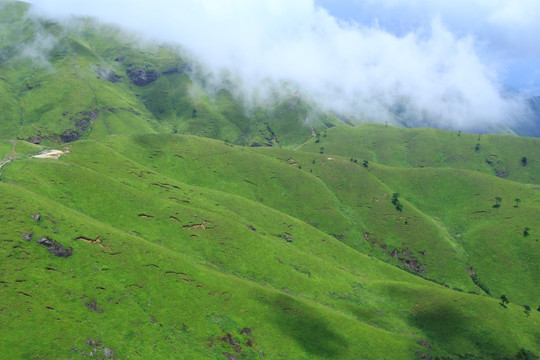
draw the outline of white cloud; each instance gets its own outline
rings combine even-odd
[[[244,94],[248,97],[263,93],[265,85],[285,82],[299,86],[304,95],[313,99],[328,109],[384,121],[384,109],[397,103],[408,104],[409,114],[420,118],[425,114],[446,126],[464,129],[471,124],[504,122],[512,117],[519,105],[514,101],[503,98],[497,70],[477,56],[478,44],[473,36],[453,35],[437,16],[428,25],[400,36],[395,35],[377,26],[367,26],[339,21],[309,0],[222,0],[178,1],[156,0],[149,2],[120,0],[112,1],[98,0],[82,3],[65,0],[33,0],[34,4],[43,12],[56,17],[71,14],[96,16],[105,21],[117,23],[162,40],[178,42],[198,57],[217,78],[225,69],[241,81]],[[491,21],[515,22],[514,17],[521,18],[510,10],[489,5],[487,1],[477,1],[475,6],[492,15]],[[403,0],[387,0],[378,6],[394,7],[403,4]],[[440,12],[437,7],[426,6],[425,10],[430,16]],[[428,4],[428,0],[415,0],[415,4]],[[448,2],[434,1],[442,7]]]

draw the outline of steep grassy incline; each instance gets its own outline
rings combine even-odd
[[[424,219],[442,230],[442,236],[430,246],[418,245],[417,231],[410,234],[415,240],[408,239],[407,234],[399,234],[405,245],[416,244],[413,249],[431,254],[441,273],[433,276],[433,265],[428,266],[427,277],[470,292],[469,284],[456,282],[451,274],[468,274],[479,288],[495,297],[511,294],[515,301],[525,304],[538,302],[540,294],[537,290],[535,274],[539,272],[538,261],[540,250],[536,228],[540,218],[538,183],[540,168],[537,158],[540,143],[538,139],[491,135],[474,136],[431,129],[410,129],[406,130],[374,125],[364,125],[353,129],[335,128],[320,137],[319,143],[310,142],[301,149],[316,151],[317,145],[325,146],[324,152],[346,155],[352,167],[362,168],[389,187],[383,198],[388,202],[391,193],[398,193],[404,210],[400,214],[402,232],[409,232],[411,222],[407,214],[412,210],[424,214]],[[345,198],[352,193],[350,188],[361,175],[353,176],[333,169],[326,182],[336,182],[335,188],[345,188]],[[382,222],[366,214],[362,216],[371,226]],[[429,226],[421,224],[425,236],[432,239],[438,238],[426,233]],[[461,269],[448,268],[448,263],[456,262]],[[376,208],[381,197],[375,197],[371,206]],[[450,245],[445,253],[440,251],[441,244]],[[374,234],[388,232],[390,229],[378,229]],[[375,161],[393,166],[380,166],[369,161]],[[479,140],[478,149],[472,147],[474,142]],[[501,179],[506,177],[526,184]],[[356,186],[366,185],[363,178]]]
[[[415,336],[393,333],[378,329],[308,300],[260,286],[253,282],[222,274],[187,260],[183,254],[118,230],[21,188],[1,183],[3,205],[0,218],[9,217],[11,226],[0,230],[0,253],[10,261],[1,263],[2,276],[0,285],[2,296],[0,324],[2,337],[0,341],[4,354],[10,358],[74,358],[102,357],[114,351],[114,358],[164,358],[223,359],[228,354],[250,359],[266,356],[281,359],[339,358],[348,359],[363,352],[374,358],[390,358],[403,355],[413,359],[415,349],[422,349],[414,343]],[[34,241],[26,242],[20,238],[18,231],[33,231],[37,236],[48,235],[74,248],[74,255],[66,259],[54,257]],[[28,215],[37,212],[43,214],[38,222]]]
[[[476,289],[466,269],[467,259],[461,247],[436,223],[430,218],[409,206],[404,213],[397,212],[390,201],[392,191],[357,164],[310,154],[273,149],[254,150],[228,146],[213,141],[190,137],[138,136],[134,138],[111,138],[104,141],[123,154],[146,166],[159,168],[170,177],[182,182],[235,194],[293,216],[342,241],[362,253],[373,253],[380,258],[419,272],[435,280],[469,291]],[[263,155],[273,155],[274,159]],[[134,147],[141,151],[133,152]]]
[[[507,271],[509,288],[490,280],[491,287],[482,283],[484,275],[490,273],[496,275],[507,258],[506,251],[498,251],[508,240],[508,232],[501,231],[504,226],[512,224],[512,232],[522,233],[526,227],[533,228],[539,217],[540,205],[535,201],[527,201],[527,205],[513,209],[516,220],[508,222],[507,216],[486,218],[481,224],[475,217],[483,213],[485,204],[473,204],[469,213],[455,219],[449,219],[440,212],[455,208],[461,210],[473,195],[481,193],[488,206],[499,195],[507,199],[534,199],[535,193],[525,194],[524,189],[532,187],[501,180],[479,173],[470,172],[461,180],[443,169],[435,170],[414,183],[409,183],[413,176],[389,168],[385,176],[376,171],[376,165],[366,168],[350,160],[277,149],[243,149],[193,137],[178,137],[151,135],[108,139],[103,142],[148,168],[158,168],[169,177],[181,182],[234,194],[259,203],[299,219],[336,238],[362,253],[368,253],[412,272],[453,288],[480,293],[491,290],[496,297],[511,291],[516,301],[534,305],[540,297],[534,279],[539,246],[532,230],[527,247],[521,247],[519,243],[508,248],[527,253],[520,265]],[[465,245],[461,236],[464,231],[495,228],[490,244]],[[395,192],[401,193],[402,212],[397,210],[391,199]],[[432,184],[430,196],[419,202],[417,198]],[[488,260],[479,256],[485,252],[494,253]],[[525,281],[512,284],[510,279],[522,277]],[[411,193],[421,194],[415,197],[408,194],[409,188]],[[456,195],[460,191],[464,194],[460,197]]]
[[[299,170],[285,161],[275,160],[254,153],[251,149],[229,146],[212,140],[193,137],[161,136],[144,135],[135,137],[113,137],[102,141],[132,160],[151,168],[159,168],[162,173],[179,181],[206,188],[235,194],[285,213],[314,225],[327,233],[343,233],[347,227],[360,234],[360,229],[354,229],[347,216],[341,211],[339,202],[331,191],[316,178]],[[135,147],[139,151],[132,151]]]
[[[540,217],[540,187],[536,185],[525,185],[466,170],[438,169],[399,169],[380,166],[372,166],[370,171],[395,189],[405,199],[444,225],[457,243],[466,250],[470,266],[469,270],[495,298],[505,294],[514,298],[516,302],[524,304],[535,304],[540,298],[536,274],[540,274],[540,251],[538,221]]]
[[[277,159],[211,140],[181,136],[149,135],[130,137],[110,137],[101,142],[75,142],[61,159],[22,158],[7,164],[1,177],[2,203],[0,207],[2,267],[2,329],[18,329],[0,336],[2,349],[11,349],[15,357],[77,357],[94,349],[84,343],[87,338],[103,343],[96,350],[113,349],[118,358],[189,356],[193,358],[226,358],[225,352],[239,358],[270,357],[286,359],[343,358],[417,358],[420,353],[434,356],[513,357],[522,349],[537,350],[539,313],[523,314],[523,308],[512,303],[503,309],[497,299],[450,290],[361,253],[370,249],[367,244],[356,249],[327,234],[353,221],[342,195],[333,193],[331,184],[309,172],[307,166],[290,165],[290,159],[279,160],[284,152],[275,152]],[[35,241],[45,235],[75,250],[70,258],[55,257]],[[322,170],[331,162],[320,157],[315,158]],[[47,335],[55,344],[34,341]],[[35,236],[28,242],[21,237],[32,232]],[[258,184],[261,193],[254,192],[252,183]],[[40,213],[40,220],[34,220],[30,215]],[[374,177],[360,168],[367,178]]]
[[[341,208],[355,225],[352,229],[361,230],[360,234],[349,229],[342,233],[332,232],[335,236],[352,247],[364,252],[367,245],[370,254],[414,273],[444,284],[469,291],[478,290],[471,280],[465,265],[467,261],[467,255],[461,245],[454,240],[446,228],[436,221],[427,213],[423,213],[412,204],[401,199],[403,210],[399,212],[392,203],[392,195],[395,191],[394,184],[383,183],[367,169],[357,163],[338,157],[282,150],[261,149],[260,154],[284,159],[292,158],[302,170],[319,179],[339,200]]]
[[[393,167],[403,167],[422,168],[427,167],[469,169],[524,183],[540,183],[540,139],[499,135],[476,135],[426,128],[404,129],[373,124],[364,124],[356,127],[338,126],[323,132],[318,138],[314,138],[299,149],[304,151],[337,155],[362,161],[366,160]]]
[[[241,97],[232,95],[236,92],[234,84],[218,87],[210,84],[197,62],[176,46],[161,44],[142,44],[139,39],[112,26],[103,25],[85,17],[65,24],[27,14],[29,5],[14,1],[2,1],[0,19],[0,106],[1,139],[25,139],[37,143],[52,144],[83,139],[98,139],[111,134],[182,133],[218,139],[237,144],[272,146],[293,146],[303,143],[311,137],[314,131],[344,123],[335,116],[314,111],[315,106],[305,101],[295,94],[278,95],[266,104],[247,109]]]

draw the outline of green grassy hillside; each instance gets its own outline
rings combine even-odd
[[[236,88],[211,89],[197,62],[178,47],[162,44],[140,45],[137,39],[117,28],[84,17],[67,24],[30,16],[27,3],[0,0],[0,340],[1,358],[12,359],[267,359],[537,359],[540,354],[540,171],[538,138],[469,134],[431,129],[407,129],[369,124],[352,127],[348,119],[324,112],[295,92],[248,107],[236,96]]]
[[[361,358],[417,358],[418,351],[435,356],[511,357],[523,349],[537,349],[539,313],[524,314],[520,300],[538,296],[533,288],[521,295],[506,291],[511,303],[504,309],[496,298],[447,289],[375,258],[382,257],[356,228],[350,232],[357,215],[333,183],[322,175],[351,167],[351,162],[315,156],[314,173],[281,157],[285,151],[267,149],[262,152],[195,137],[148,135],[72,143],[67,154],[57,159],[20,158],[6,165],[0,181],[3,196],[2,219],[10,219],[2,229],[3,251],[7,260],[2,267],[6,321],[15,321],[19,329],[39,318],[47,325],[38,328],[15,356],[73,356],[93,349],[84,344],[86,338],[102,342],[102,347],[113,349],[118,357],[166,357],[172,354],[190,354],[194,357],[257,356],[258,349],[277,358],[350,358],[362,352]],[[429,265],[423,276],[448,280],[467,289],[475,288],[459,256],[456,263],[447,260],[447,279]],[[45,235],[74,250],[69,258],[55,257],[35,241]],[[52,348],[32,342],[46,331],[59,336],[61,329],[69,329],[69,338]],[[424,255],[434,262],[446,252],[443,238]],[[461,243],[458,248],[481,275],[487,262],[477,261]],[[423,220],[420,207],[415,213],[404,210],[417,237],[423,233],[412,224]],[[399,225],[374,236],[380,239],[401,237]],[[3,349],[21,341],[19,333],[3,336]],[[534,276],[520,278],[523,289],[535,282]],[[375,181],[371,191],[387,190],[385,184]],[[410,251],[424,240],[419,239],[407,247]],[[244,327],[251,329],[253,335],[239,334]],[[354,166],[367,177],[374,177],[363,168]],[[299,158],[313,159],[313,155],[298,153]],[[366,230],[376,226],[364,218]],[[337,231],[346,231],[346,238],[335,236]],[[29,215],[38,213],[42,216],[38,222]],[[20,236],[35,233],[29,242]],[[505,336],[511,323],[513,336]],[[509,290],[505,281],[496,285]],[[261,193],[251,189],[257,183]],[[25,266],[31,258],[34,266]]]
[[[497,297],[503,294],[510,294],[523,304],[537,301],[540,293],[534,289],[537,280],[535,274],[540,272],[538,260],[540,256],[540,247],[538,241],[537,225],[539,220],[540,188],[535,185],[526,185],[498,179],[469,171],[444,169],[400,170],[376,166],[372,171],[392,186],[408,201],[415,204],[420,210],[433,216],[466,252],[470,266],[492,294]],[[502,198],[500,207],[496,207],[496,197]],[[513,199],[524,199],[518,202]],[[524,236],[525,228],[528,234]]]
[[[539,256],[538,234],[534,230],[540,218],[539,186],[516,183],[480,173],[466,170],[440,169],[414,169],[392,168],[371,163],[366,167],[346,159],[288,151],[263,151],[264,154],[286,158],[292,155],[305,172],[316,175],[336,196],[341,207],[363,235],[343,233],[338,236],[342,241],[359,250],[366,244],[371,248],[370,253],[382,260],[389,261],[417,274],[456,289],[485,293],[487,289],[494,296],[510,293],[520,302],[531,303],[537,302],[540,295],[536,288],[537,260]],[[400,212],[392,202],[393,193],[398,193],[403,208]],[[502,198],[500,207],[494,207],[497,197]],[[505,274],[506,280],[499,278],[502,270]],[[486,262],[494,265],[480,269]],[[484,284],[484,277],[493,279]],[[523,234],[528,227],[527,236]]]
[[[525,183],[540,183],[540,173],[539,142],[538,138],[496,135],[478,135],[427,128],[406,129],[374,124],[364,124],[356,127],[339,126],[326,130],[317,138],[312,139],[298,149],[303,151],[338,155],[360,161],[366,160],[394,167],[424,168],[428,167],[466,169],[478,171],[504,178]]]

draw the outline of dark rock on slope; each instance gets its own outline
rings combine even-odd
[[[140,67],[137,67],[126,70],[126,72],[131,81],[137,86],[144,86],[156,80],[160,77],[160,73],[155,70],[146,70]]]
[[[76,131],[68,129],[67,128],[60,136],[61,139],[63,143],[72,142],[78,140],[80,136],[80,133]]]
[[[62,257],[66,258],[71,256],[73,254],[73,250],[72,248],[66,249],[63,245],[52,239],[46,236],[44,236],[37,240],[37,243],[44,246],[48,248],[47,250],[52,254],[58,257]]]

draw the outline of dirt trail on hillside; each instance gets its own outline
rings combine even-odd
[[[12,149],[8,156],[6,160],[0,162],[0,168],[1,170],[2,166],[14,160],[15,156],[15,148],[16,142],[14,141],[10,141],[12,144]]]
[[[62,151],[62,150],[53,149],[49,150],[45,150],[40,153],[36,155],[30,156],[33,158],[55,159],[59,159],[60,157],[69,153],[69,151],[67,148]],[[2,167],[7,164],[14,160],[15,160],[15,150],[16,142],[11,140],[13,146],[11,151],[8,155],[7,159],[3,161],[0,161],[0,176],[2,173]]]
[[[53,150],[47,150],[37,155],[31,156],[34,158],[56,159],[57,159],[61,158],[59,157],[66,154],[70,152],[67,149],[63,151],[61,150],[51,149]]]
[[[0,168],[1,170],[2,166],[12,161],[12,159],[7,158],[9,159],[1,162],[0,163]]]
[[[293,150],[297,150],[298,149],[307,143],[312,138],[317,136],[317,135],[312,125],[311,127],[311,137],[307,139],[307,140],[293,148]],[[306,118],[306,121],[308,121],[308,118]]]

